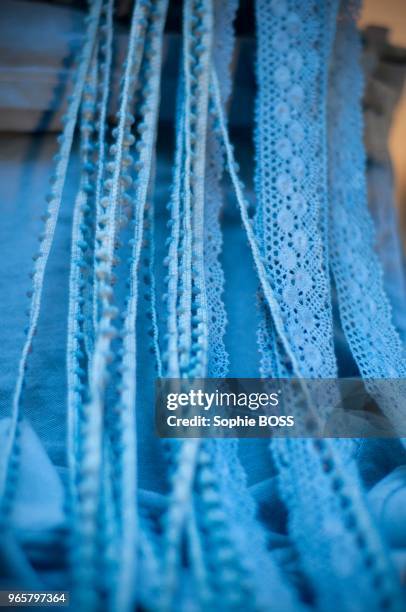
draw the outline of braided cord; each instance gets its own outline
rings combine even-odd
[[[180,374],[178,348],[179,337],[178,330],[178,294],[179,272],[179,252],[181,236],[181,187],[182,163],[184,148],[184,101],[182,83],[180,83],[177,100],[176,145],[175,165],[171,200],[169,207],[171,217],[168,223],[170,230],[168,256],[165,262],[168,266],[167,285],[167,313],[168,347],[167,351],[163,356],[164,363],[168,377],[178,378]]]
[[[185,377],[205,376],[207,366],[208,332],[204,261],[204,188],[208,115],[209,80],[212,42],[213,20],[211,1],[185,0],[183,19],[183,59],[181,85],[183,91],[180,95],[178,121],[181,126],[182,139],[177,139],[175,178],[172,203],[178,210],[172,214],[170,252],[180,247],[179,263],[175,266],[170,264],[168,283],[169,289],[177,292],[168,295],[169,315],[168,363],[170,371]],[[178,578],[177,571],[179,560],[180,542],[185,524],[189,524],[189,533],[194,534],[195,520],[193,516],[193,490],[199,446],[199,440],[188,440],[183,442],[173,451],[175,464],[170,474],[171,491],[168,510],[165,516],[165,546],[164,565],[166,578],[162,596],[163,606],[171,606]],[[195,578],[204,577],[197,562]],[[175,295],[179,297],[179,318],[175,317],[177,302]],[[176,222],[177,214],[182,220],[182,227]],[[199,588],[204,592],[205,586]]]
[[[118,315],[117,309],[111,304],[113,297],[113,282],[112,269],[115,260],[114,252],[117,241],[118,217],[117,211],[123,195],[123,190],[130,181],[126,172],[127,152],[134,139],[131,134],[130,128],[134,120],[130,110],[141,62],[147,21],[146,16],[150,8],[150,3],[142,0],[134,6],[118,114],[118,126],[113,132],[115,142],[111,149],[112,161],[105,167],[113,176],[104,183],[109,192],[109,196],[100,200],[100,205],[106,211],[99,217],[95,239],[95,276],[98,280],[98,293],[97,298],[100,302],[100,319],[97,325],[94,349],[89,366],[89,379],[88,400],[81,410],[86,417],[87,426],[82,435],[82,446],[78,466],[78,501],[75,524],[77,562],[74,567],[76,592],[80,605],[97,606],[97,590],[94,585],[97,581],[98,551],[99,542],[106,539],[99,532],[99,510],[103,495],[103,483],[107,473],[102,469],[103,457],[103,416],[106,392],[109,375],[107,367],[112,357],[111,342],[117,335],[117,330],[111,323]],[[128,580],[122,596],[128,601]],[[109,525],[105,524],[105,528],[109,533]],[[113,590],[112,597],[119,592]],[[123,577],[119,570],[118,576]]]
[[[114,0],[105,0],[104,8],[105,18],[105,22],[101,29],[104,34],[103,41],[100,49],[102,56],[100,67],[100,81],[101,95],[99,117],[97,171],[95,204],[96,214],[96,226],[97,228],[103,213],[103,208],[101,204],[103,193],[103,181],[105,174],[106,150],[106,138],[107,134],[106,125],[108,110],[113,48],[113,16]],[[97,328],[98,318],[98,300],[99,286],[98,279],[95,275],[93,282],[93,334]],[[96,253],[94,253],[93,269],[96,269]]]
[[[97,72],[96,49],[94,55],[83,98],[81,114],[81,175],[79,188],[73,211],[71,247],[71,261],[69,283],[68,323],[67,336],[67,384],[68,394],[67,401],[68,423],[68,461],[72,495],[76,485],[76,459],[80,442],[80,431],[78,421],[78,413],[80,404],[84,401],[86,368],[85,359],[89,349],[86,345],[87,334],[85,328],[86,280],[86,266],[92,238],[91,217],[93,210],[91,206],[91,198],[93,187],[92,179],[94,172],[94,165],[92,161],[92,155],[94,148],[92,141],[95,131],[94,122],[96,107]]]
[[[136,328],[138,297],[138,270],[143,238],[144,218],[153,164],[153,151],[155,143],[159,103],[163,32],[167,8],[168,0],[158,0],[150,11],[145,42],[145,54],[143,70],[144,82],[143,100],[140,109],[141,119],[137,124],[138,137],[136,141],[136,147],[138,154],[136,165],[137,170],[134,203],[135,216],[134,223],[134,233],[129,278],[129,291],[123,325],[123,352],[118,404],[116,411],[118,422],[120,452],[115,455],[120,468],[115,472],[120,479],[120,502],[119,506],[121,539],[120,552],[120,569],[116,594],[116,608],[122,610],[132,608],[134,597],[134,577],[136,573],[136,548],[134,544],[137,540],[136,533],[137,527],[136,504],[137,481],[136,466],[137,461],[135,408],[136,404]]]
[[[100,136],[100,116],[103,112],[102,104],[103,92],[98,79],[104,76],[99,64],[100,53],[112,35],[108,30],[110,25],[107,13],[99,31],[98,47],[95,52],[82,106],[81,136],[81,149],[82,175],[73,213],[67,345],[68,415],[68,459],[70,482],[69,508],[70,514],[70,557],[73,587],[73,593],[78,605],[97,607],[102,582],[99,577],[101,571],[109,571],[109,545],[105,543],[112,540],[112,505],[109,481],[108,465],[102,449],[94,445],[93,430],[102,428],[102,415],[83,409],[89,400],[88,389],[88,370],[93,351],[94,328],[93,323],[93,291],[94,287],[93,268],[95,245],[95,222],[97,179],[97,166],[92,162],[100,153],[97,141]],[[83,480],[83,457],[90,454],[97,458],[99,453],[103,474],[100,482],[97,463],[91,465],[87,464],[88,478],[93,478],[93,488],[89,490],[89,483]],[[83,512],[83,505],[91,505],[87,499],[88,494],[93,497],[91,504],[97,505],[98,523],[94,525],[90,516]],[[104,4],[103,11],[108,13],[109,7]],[[84,546],[88,556],[83,556]]]

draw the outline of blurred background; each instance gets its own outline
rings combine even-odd
[[[0,0],[0,81],[3,86],[0,92],[0,130],[30,131],[35,123],[35,111],[37,120],[36,129],[51,130],[57,126],[50,113],[54,115],[63,93],[63,81],[68,75],[72,58],[80,47],[82,32],[82,16],[88,0]],[[388,147],[394,170],[395,191],[402,237],[406,245],[406,90],[404,85],[406,74],[406,0],[364,0],[359,24],[364,32],[366,88],[365,103],[365,137],[369,159],[382,166],[389,167]],[[256,86],[252,69],[254,62],[254,47],[252,39],[254,28],[254,0],[240,0],[236,24],[240,60],[245,65],[240,71],[239,99],[244,99],[244,107],[250,109],[252,105],[252,87]],[[125,38],[133,0],[117,0],[117,30],[120,38]],[[181,0],[171,0],[166,30],[171,35],[178,33],[181,26]],[[233,113],[231,108],[232,122],[241,127],[241,113]],[[165,67],[166,79],[176,80],[176,74],[169,75],[168,62]],[[23,19],[15,20],[16,11]],[[47,26],[47,37],[41,34]],[[60,82],[60,92],[54,84]],[[24,36],[24,45],[19,44]]]
[[[386,81],[393,85],[375,96],[375,111],[373,119],[367,125],[370,133],[366,134],[368,148],[374,146],[371,141],[381,141],[375,147],[383,146],[387,139],[395,173],[396,197],[399,208],[399,213],[404,243],[406,243],[406,90],[405,86],[406,64],[406,0],[364,0],[363,7],[359,24],[362,29],[368,28],[372,39],[371,47],[374,47],[379,59],[380,67],[375,66],[375,85]],[[378,32],[376,26],[387,30]],[[382,44],[384,36],[387,44]],[[370,105],[374,107],[372,100]]]

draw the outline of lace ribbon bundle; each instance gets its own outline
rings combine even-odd
[[[108,118],[112,95],[114,0],[91,0],[86,34],[56,156],[44,229],[34,266],[28,326],[13,396],[12,417],[1,482],[0,529],[7,531],[18,479],[24,386],[27,364],[39,320],[44,281],[76,134],[80,144],[80,178],[72,216],[66,361],[68,441],[67,534],[69,579],[75,609],[125,611],[139,605],[148,610],[206,609],[299,611],[311,605],[320,610],[402,610],[404,605],[399,579],[367,505],[353,452],[357,442],[307,439],[278,439],[269,444],[269,457],[277,468],[279,493],[287,512],[289,544],[297,560],[297,581],[279,563],[248,485],[237,442],[228,440],[189,440],[163,443],[156,470],[166,474],[167,492],[160,508],[145,512],[139,482],[140,435],[138,413],[153,410],[153,376],[143,369],[148,354],[158,377],[226,377],[229,371],[224,294],[222,214],[225,190],[230,188],[247,239],[259,287],[257,334],[261,377],[337,378],[331,283],[336,289],[342,328],[362,378],[404,378],[406,369],[402,347],[385,294],[380,264],[373,248],[373,227],[367,206],[362,138],[360,44],[355,24],[358,8],[352,0],[256,0],[257,88],[255,119],[255,212],[252,216],[227,126],[227,108],[233,87],[231,73],[237,0],[183,0],[182,45],[177,92],[172,186],[167,208],[167,240],[165,261],[158,259],[154,190],[157,180],[161,72],[168,0],[135,0],[113,129]],[[382,408],[396,425],[399,396],[379,397]],[[160,295],[158,281],[164,267],[166,294]],[[140,335],[148,320],[148,334]]]

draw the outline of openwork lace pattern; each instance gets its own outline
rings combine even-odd
[[[206,183],[205,258],[208,313],[209,337],[209,375],[217,377],[227,376],[228,358],[224,344],[224,337],[227,319],[222,297],[224,290],[224,275],[220,259],[222,247],[222,232],[220,222],[223,202],[222,183],[224,161],[221,144],[215,130],[215,116],[212,107],[210,128],[208,133]],[[230,66],[233,48],[233,30],[232,26],[238,4],[235,0],[221,4],[216,2],[215,7],[213,61],[222,75],[222,103],[227,104],[231,89]]]
[[[332,338],[332,326],[328,272],[326,268],[322,224],[326,194],[325,177],[322,164],[325,133],[323,86],[324,50],[326,31],[323,26],[328,26],[335,9],[335,3],[275,1],[257,3],[258,39],[258,94],[256,110],[257,199],[258,235],[267,273],[279,303],[288,339],[296,355],[303,376],[334,376],[336,372]]]
[[[385,291],[382,266],[375,248],[375,232],[372,218],[368,209],[366,177],[365,172],[366,162],[363,144],[363,125],[361,107],[363,88],[363,78],[359,60],[361,49],[354,19],[359,6],[353,2],[343,6],[342,17],[343,26],[338,31],[335,43],[330,83],[329,110],[329,135],[330,149],[329,164],[330,186],[330,221],[331,264],[337,288],[340,317],[347,340],[362,376],[367,379],[392,378],[404,378],[406,369],[404,348],[393,321],[390,303]],[[381,392],[371,379],[366,384],[395,426],[400,415],[404,386],[399,381]],[[342,103],[344,92],[346,103]],[[359,58],[355,63],[352,58]]]
[[[349,61],[350,58],[360,57],[360,43],[353,19],[347,10],[343,15],[346,25],[338,31],[334,51],[329,103],[329,139],[331,146],[329,165],[330,175],[331,257],[339,298],[341,320],[350,346],[362,374],[366,378],[393,378],[405,376],[405,363],[401,343],[392,323],[390,306],[383,287],[382,267],[374,248],[374,233],[373,222],[368,209],[365,169],[366,163],[362,140],[363,124],[360,104],[363,90],[363,78],[359,62]]]
[[[67,548],[74,609],[128,611],[139,605],[148,610],[209,609],[266,610],[273,601],[279,610],[307,610],[294,583],[276,562],[277,553],[269,547],[267,530],[259,519],[235,440],[190,440],[164,443],[160,467],[166,476],[166,495],[139,488],[137,410],[142,409],[143,358],[148,351],[157,375],[178,378],[227,377],[229,361],[225,339],[227,315],[223,299],[226,278],[222,268],[224,180],[230,181],[258,279],[260,321],[257,336],[261,357],[260,376],[298,376],[307,402],[305,378],[335,378],[337,370],[333,341],[330,268],[334,275],[342,324],[362,377],[405,377],[403,348],[392,323],[380,265],[373,248],[374,234],[366,203],[365,162],[362,143],[360,45],[353,21],[357,8],[351,0],[255,0],[258,86],[255,119],[255,218],[250,212],[227,126],[227,110],[233,82],[231,70],[237,0],[184,0],[172,188],[167,208],[167,257],[157,261],[154,191],[164,34],[168,0],[135,0],[113,127],[109,115],[114,53],[114,0],[91,0],[86,33],[64,122],[38,253],[34,257],[27,336],[17,374],[4,472],[1,479],[0,537],[12,512],[19,470],[22,395],[28,359],[38,324],[46,267],[52,245],[76,128],[80,154],[80,174],[72,214],[66,365],[67,384],[68,458]],[[307,595],[319,610],[403,610],[402,595],[382,538],[371,518],[353,456],[353,442],[310,439],[275,439],[269,446],[278,474],[279,492],[288,514],[288,539],[306,581]],[[399,396],[376,397],[395,424]],[[155,279],[158,266],[166,267],[166,295],[159,296]],[[158,308],[163,301],[163,337],[158,336]],[[335,398],[333,387],[321,410],[327,410]],[[145,343],[136,335],[142,325],[147,326]],[[298,408],[292,396],[290,409]]]
[[[256,228],[262,244],[262,254],[266,261],[267,275],[279,301],[282,315],[286,319],[287,340],[297,360],[293,367],[279,350],[277,336],[266,318],[261,324],[259,335],[264,366],[277,368],[270,373],[327,377],[336,375],[335,360],[332,341],[332,328],[326,237],[328,231],[326,209],[327,166],[324,160],[326,129],[326,95],[327,71],[325,58],[329,57],[337,4],[293,3],[277,1],[257,5],[259,94],[257,104],[257,192],[258,206]],[[279,468],[280,491],[290,511],[290,528],[304,564],[312,576],[315,592],[327,608],[337,601],[343,609],[351,609],[354,604],[354,586],[338,558],[350,558],[365,582],[362,602],[376,600],[373,571],[365,570],[365,553],[379,557],[386,570],[387,582],[384,600],[391,596],[397,602],[398,590],[390,565],[372,525],[357,484],[357,475],[343,444],[324,441],[276,440],[270,446]],[[302,40],[293,50],[294,32],[304,29]],[[306,135],[305,151],[312,154],[302,166],[302,139]],[[317,522],[330,536],[318,538],[315,534]],[[344,490],[351,491],[344,506],[341,498]],[[298,196],[301,206],[299,214],[295,208]],[[319,330],[324,337],[324,345],[317,336]],[[304,248],[299,259],[298,244]],[[349,508],[354,520],[347,520]],[[301,58],[302,43],[307,50]],[[301,312],[305,314],[306,325],[302,322]],[[323,359],[318,352],[323,345]],[[316,342],[313,352],[312,337]],[[312,290],[308,299],[307,288]]]

